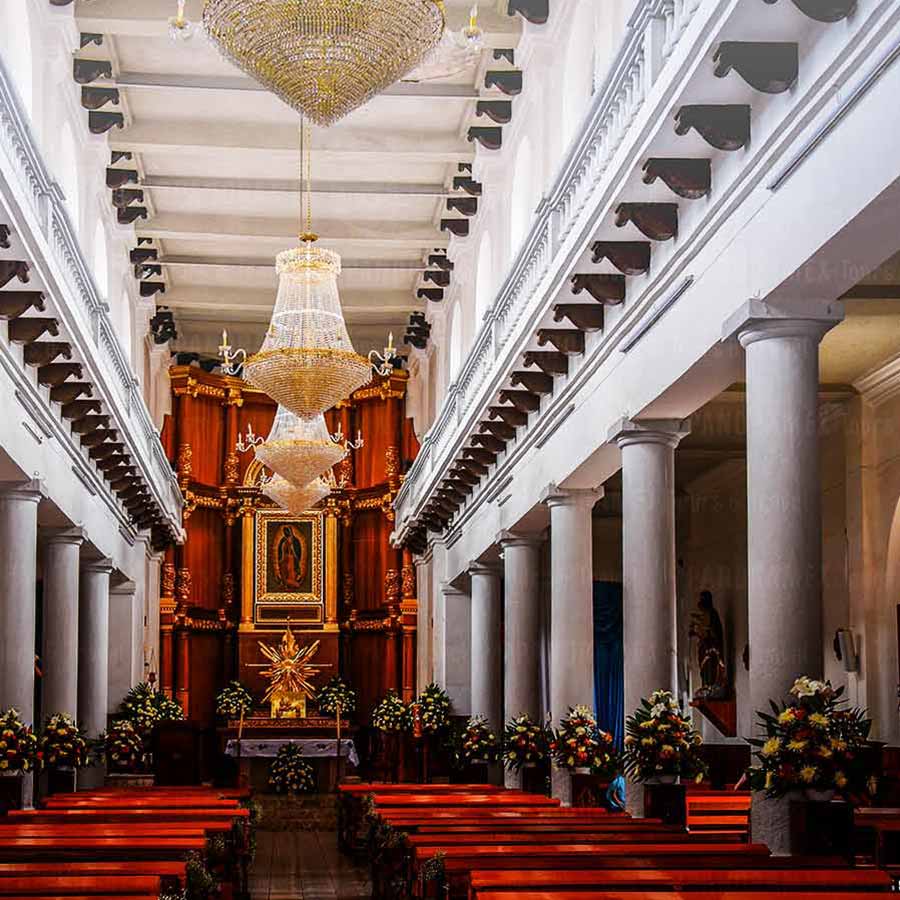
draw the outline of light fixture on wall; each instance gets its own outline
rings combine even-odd
[[[833,646],[836,657],[843,665],[844,672],[857,672],[859,669],[859,657],[853,633],[849,628],[841,628],[836,631]]]
[[[415,68],[440,40],[444,32],[444,5],[442,0],[249,0],[205,0],[202,15],[207,34],[228,60],[276,94],[291,107],[324,127],[334,123]]]

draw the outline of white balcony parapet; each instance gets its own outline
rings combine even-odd
[[[180,535],[183,498],[140,390],[140,385],[130,367],[110,317],[109,308],[100,295],[73,230],[62,193],[45,164],[2,59],[0,64],[0,174],[10,196],[22,216],[16,223],[24,242],[33,250],[54,309],[83,365],[86,379],[94,384],[96,398],[104,402],[114,426],[174,534]],[[102,494],[126,524],[128,518],[107,486],[92,467],[86,466],[80,477],[89,477],[94,489]],[[88,458],[76,447],[77,454]]]
[[[628,24],[625,40],[605,79],[596,92],[578,138],[573,143],[547,200],[541,204],[529,233],[478,334],[454,384],[450,387],[439,415],[426,436],[396,500],[398,531],[414,518],[456,452],[461,425],[473,410],[480,410],[492,394],[522,336],[522,324],[532,320],[534,311],[555,295],[551,289],[570,261],[570,254],[561,251],[628,132],[700,7],[703,0],[640,0]],[[720,0],[706,0],[708,7],[728,6]]]

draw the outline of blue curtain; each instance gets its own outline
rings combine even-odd
[[[621,583],[597,581],[593,585],[594,659],[595,689],[595,704],[599,726],[613,736],[617,748],[622,749],[624,738],[624,672],[623,649],[623,610],[622,587]]]

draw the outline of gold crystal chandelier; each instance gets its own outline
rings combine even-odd
[[[305,486],[298,487],[279,475],[275,475],[261,485],[261,491],[281,508],[295,515],[299,515],[313,507],[328,496],[331,490],[331,486],[325,478],[321,477],[315,479]]]
[[[281,476],[297,487],[304,487],[331,468],[347,454],[347,446],[333,440],[322,415],[307,418],[299,417],[283,407],[279,407],[270,433],[266,441],[255,447],[255,453],[260,462],[277,475]]]
[[[371,380],[371,366],[367,359],[355,353],[343,317],[337,285],[342,263],[337,253],[316,246],[311,220],[311,183],[307,126],[301,123],[301,187],[305,181],[305,192],[301,189],[301,217],[305,198],[305,230],[300,235],[300,247],[281,252],[276,258],[276,270],[279,276],[278,295],[269,328],[260,351],[247,359],[243,367],[244,378],[301,418],[310,418],[325,411]]]
[[[444,9],[441,0],[249,0],[205,0],[203,15],[204,28],[226,58],[317,124],[326,126],[334,123],[415,68],[440,41],[444,28]]]

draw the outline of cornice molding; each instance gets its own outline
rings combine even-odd
[[[873,406],[878,407],[900,395],[900,354],[897,354],[865,373],[853,382],[853,386],[865,400]]]

